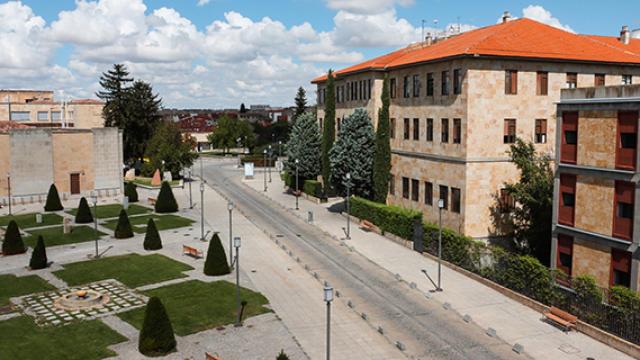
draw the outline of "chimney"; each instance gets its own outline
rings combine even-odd
[[[427,36],[425,38],[425,43],[428,47],[429,46],[433,44],[433,38],[431,34],[432,33],[427,33]]]
[[[630,28],[626,25],[623,25],[620,34],[620,41],[624,44],[626,45],[629,44],[631,35],[629,29]]]
[[[506,23],[506,22],[510,21],[511,17],[511,16],[509,11],[504,11],[502,18],[502,23]]]

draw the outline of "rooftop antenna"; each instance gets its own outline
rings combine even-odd
[[[421,30],[421,42],[425,41],[425,35],[424,30],[426,21],[427,20],[423,19],[421,21],[422,32]]]
[[[461,27],[460,18],[458,15],[457,20],[457,32],[460,33],[461,31]]]
[[[436,39],[437,38],[438,32],[438,19],[434,19],[433,22],[435,30],[434,29],[435,34]]]

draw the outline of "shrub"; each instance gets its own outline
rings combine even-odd
[[[137,185],[132,182],[129,182],[125,183],[124,195],[128,197],[128,201],[131,203],[138,202],[139,200],[138,194],[137,191]]]
[[[572,287],[576,294],[577,299],[579,303],[586,304],[601,304],[603,300],[602,292],[597,285],[595,278],[589,275],[580,275],[573,278],[572,283]]]
[[[303,187],[303,191],[309,195],[319,198],[323,197],[322,185],[320,182],[313,180],[305,180],[304,183]],[[295,185],[295,178],[294,180],[294,187]]]
[[[94,220],[90,209],[87,201],[85,197],[81,197],[75,218],[75,222],[79,224],[92,223]]]
[[[176,346],[176,342],[172,325],[170,319],[167,314],[164,306],[158,297],[151,297],[146,307],[143,324],[140,332],[138,348],[141,353],[148,356],[159,356],[167,354],[175,350]]]
[[[120,212],[118,222],[116,227],[114,236],[118,239],[130,238],[134,236],[131,225],[126,212],[123,208]]]
[[[204,268],[204,274],[211,276],[217,276],[229,274],[230,272],[229,264],[228,264],[225,252],[220,239],[217,233],[214,233],[210,241],[206,257]]]
[[[289,358],[286,354],[283,349],[281,351],[276,358],[276,360],[289,360]]]
[[[153,176],[155,172],[156,169],[150,162],[146,162],[142,164],[140,168],[140,175],[143,177],[147,177],[149,178]]]
[[[21,254],[27,251],[25,247],[22,239],[20,233],[17,223],[13,219],[9,223],[5,233],[4,241],[2,244],[2,253],[5,255],[10,255]]]
[[[494,266],[493,276],[493,280],[510,289],[521,293],[527,296],[544,303],[548,303],[553,300],[555,284],[550,270],[539,262],[536,258],[526,255],[515,255],[505,252],[503,252],[497,256],[497,262]]]
[[[640,311],[640,295],[626,287],[617,285],[610,289],[610,304],[616,306],[625,310]]]
[[[162,245],[160,236],[154,221],[152,217],[148,221],[145,237],[143,244],[144,250],[157,250],[162,249]]]
[[[38,237],[37,243],[32,253],[30,261],[29,266],[32,270],[43,269],[48,266],[48,262],[46,253],[46,249],[43,238],[40,234]]]
[[[55,184],[52,184],[49,190],[44,208],[45,211],[57,211],[62,210],[64,209],[60,200],[58,192],[56,187]]]
[[[178,205],[174,196],[169,182],[164,181],[162,184],[155,206],[155,211],[158,213],[169,213],[178,211]]]
[[[352,197],[350,203],[350,209],[353,216],[373,222],[376,225],[384,232],[388,232],[406,239],[411,239],[413,235],[414,219],[422,219],[422,215],[420,212],[395,206],[391,206],[377,203],[372,201],[357,197]]]

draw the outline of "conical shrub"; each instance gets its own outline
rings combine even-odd
[[[276,360],[289,360],[289,358],[285,352],[283,351],[285,350],[281,350],[281,351],[276,358]]]
[[[93,217],[87,201],[85,197],[81,197],[75,218],[75,222],[79,224],[93,223]]]
[[[62,210],[64,209],[60,200],[60,198],[56,187],[55,184],[52,184],[49,190],[44,208],[45,211],[57,211]]]
[[[116,227],[114,236],[118,239],[130,238],[134,236],[131,225],[128,218],[126,211],[122,209],[119,215],[118,222]]]
[[[161,356],[173,351],[176,347],[176,343],[173,328],[164,306],[158,297],[151,297],[146,307],[145,315],[141,331],[140,332],[138,348],[141,353],[148,356]]]
[[[215,233],[210,241],[206,257],[204,268],[204,274],[211,276],[217,276],[229,274],[230,272],[229,264],[228,264],[225,252],[220,239],[217,233]]]
[[[29,266],[32,270],[44,269],[48,266],[48,262],[46,253],[46,249],[43,237],[40,235],[38,238],[37,243],[32,253],[30,261]]]
[[[144,241],[143,246],[145,250],[157,250],[162,249],[162,245],[160,236],[154,221],[152,217],[148,221],[146,233]]]
[[[170,183],[166,181],[162,183],[161,187],[155,206],[155,211],[158,213],[169,213],[178,211],[178,205],[172,191]]]
[[[128,198],[129,203],[139,202],[139,199],[137,191],[137,186],[132,182],[128,182],[126,183],[125,184],[125,194]]]
[[[5,255],[23,254],[26,250],[22,239],[20,233],[17,223],[13,220],[11,220],[8,225],[7,229],[5,233],[4,241],[2,244],[2,253]]]

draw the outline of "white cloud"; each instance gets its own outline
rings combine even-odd
[[[375,14],[387,11],[391,9],[396,5],[405,6],[409,6],[413,4],[415,0],[326,0],[327,6],[332,9],[337,10],[341,10],[357,14]]]
[[[211,0],[198,0],[197,6],[204,6],[210,3]]]
[[[36,16],[30,8],[19,1],[11,1],[0,5],[0,50],[0,68],[20,68],[25,69],[45,66],[51,57],[56,46],[46,39],[45,29],[46,23],[42,17]]]
[[[557,28],[565,30],[574,33],[576,32],[569,26],[561,23],[559,19],[553,16],[551,12],[547,10],[543,7],[538,5],[530,5],[522,10],[523,14],[523,17],[532,19],[546,24]]]

